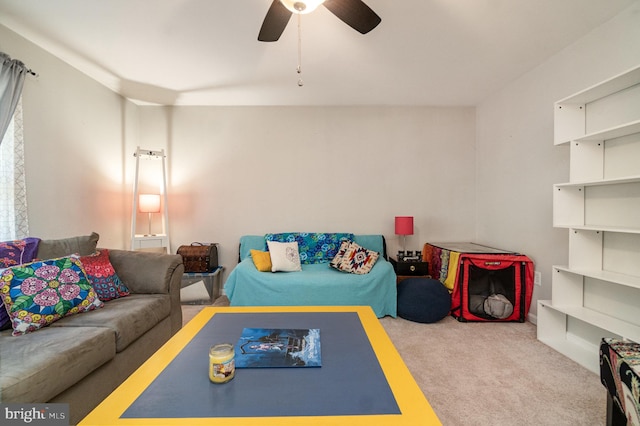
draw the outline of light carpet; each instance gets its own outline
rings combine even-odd
[[[571,425],[604,425],[606,414],[606,392],[596,375],[537,340],[535,324],[527,323],[460,323],[450,316],[435,324],[421,324],[398,318],[384,317],[380,321],[421,389],[444,425]],[[201,310],[203,306],[183,305],[183,323],[187,322]],[[228,306],[228,299],[224,296],[216,300],[213,306]]]

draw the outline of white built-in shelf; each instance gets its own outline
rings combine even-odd
[[[640,270],[640,252],[636,249],[640,243],[640,220],[635,212],[640,204],[640,166],[634,161],[640,151],[640,66],[639,66],[554,103],[554,145],[569,144],[569,182],[555,184],[553,188],[553,227],[569,229],[568,266],[553,266],[552,287],[552,300],[538,300],[538,339],[596,373],[599,369],[599,344],[603,337],[620,337],[640,342]],[[620,176],[613,178],[604,178],[614,173]]]
[[[640,83],[640,65],[613,77],[567,97],[556,102],[556,104],[586,104],[626,89]]]
[[[592,186],[613,185],[631,183],[640,183],[640,175],[636,176],[632,176],[617,178],[606,179],[586,181],[576,182],[569,182],[557,184],[554,185],[555,187],[560,188],[577,187]]]
[[[585,307],[579,306],[557,305],[551,302],[547,301],[546,306],[554,310],[563,314],[579,320],[591,325],[610,332],[624,338],[632,340],[636,342],[640,341],[640,326],[621,320],[609,315],[601,313]]]
[[[605,232],[621,233],[632,234],[640,234],[640,228],[635,228],[621,227],[601,225],[580,225],[570,224],[554,223],[553,227],[559,228],[563,228],[567,229],[588,231]]]
[[[598,130],[587,134],[585,133],[589,127],[586,125],[588,104],[622,91],[628,90],[640,85],[640,66],[634,68],[568,97],[555,102],[555,111],[554,144],[559,145],[566,144],[572,141],[579,142],[610,140],[640,132],[640,121],[637,115],[629,117],[631,121],[608,128]]]
[[[640,119],[632,122],[617,126],[607,129],[596,132],[591,133],[581,137],[575,139],[573,140],[577,142],[586,141],[599,141],[608,140],[625,136],[631,135],[640,132]]]
[[[562,145],[571,142],[598,142],[613,139],[638,133],[640,133],[640,119],[629,123],[587,134],[583,136],[577,137],[570,140],[563,140],[556,142],[556,145]]]
[[[555,265],[553,268],[559,271],[580,275],[586,277],[610,282],[614,284],[640,289],[640,277],[613,272],[600,270],[581,268],[570,268],[567,266]]]
[[[597,344],[575,339],[570,335],[565,332],[568,316],[564,313],[556,309],[550,300],[538,300],[538,324],[537,335],[538,339],[560,353],[572,359],[596,374],[599,374],[599,365],[598,348]]]

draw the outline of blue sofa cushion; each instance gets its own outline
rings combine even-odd
[[[265,241],[286,242],[298,242],[300,261],[303,264],[328,263],[334,258],[342,242],[346,240],[353,240],[354,236],[352,233],[309,233],[292,232],[288,233],[265,234]]]
[[[251,249],[266,251],[266,241],[264,235],[244,235],[240,237],[239,258],[239,262],[249,257]],[[386,258],[386,249],[384,239],[381,235],[372,234],[370,235],[356,235],[352,238],[354,242],[370,250],[376,251]]]

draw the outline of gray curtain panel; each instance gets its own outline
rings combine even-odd
[[[0,70],[0,144],[2,140],[10,122],[21,95],[25,77],[29,71],[21,61],[11,59],[7,54],[0,52],[0,61],[1,65]]]

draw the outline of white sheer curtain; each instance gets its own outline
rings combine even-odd
[[[29,234],[27,212],[27,205],[24,166],[23,126],[22,121],[22,103],[20,99],[0,146],[0,241],[5,241],[26,238]]]
[[[21,61],[12,59],[4,52],[0,52],[0,241],[20,239],[28,236],[28,228],[24,166],[23,132],[21,95],[25,77],[29,73],[35,74],[31,70],[27,69]]]

